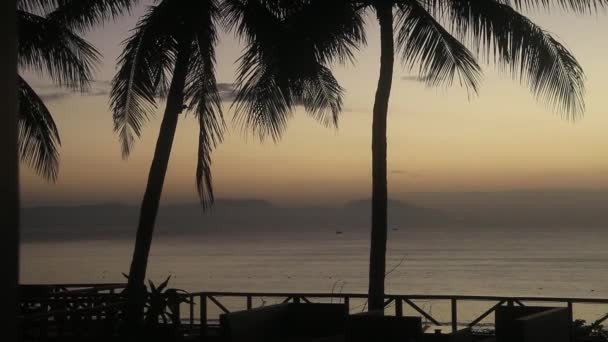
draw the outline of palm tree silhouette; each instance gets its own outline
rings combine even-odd
[[[115,130],[121,139],[123,156],[127,157],[149,116],[157,105],[157,96],[166,97],[166,106],[142,204],[127,289],[129,300],[127,318],[130,323],[140,321],[143,305],[144,281],[157,212],[179,115],[184,110],[193,110],[199,123],[199,138],[196,186],[204,210],[214,200],[211,172],[211,151],[222,141],[225,125],[214,70],[215,61],[216,29],[224,20],[230,25],[236,23],[235,18],[248,15],[247,8],[233,7],[215,0],[164,0],[150,7],[146,15],[140,19],[132,35],[125,43],[125,48],[119,60],[119,70],[112,83],[111,104],[114,114]],[[256,60],[257,55],[250,55],[247,63],[264,66],[269,70],[259,82],[243,88],[237,95],[244,106],[237,108],[241,119],[254,122],[265,115],[280,118],[296,104],[303,104],[312,115],[327,124],[334,123],[341,107],[341,90],[332,74],[323,62],[316,63],[312,69],[303,71],[299,68],[289,68],[287,59],[264,61]],[[255,48],[266,51],[274,50],[275,40],[255,42]],[[263,33],[245,27],[236,34],[251,38]],[[277,6],[266,7],[262,2],[250,1],[252,7],[260,6],[270,10],[278,10]],[[275,131],[275,121],[267,121],[266,131]],[[277,98],[277,89],[290,96]],[[301,73],[292,76],[291,71]],[[262,21],[269,18],[256,17]],[[254,102],[262,97],[264,101]]]
[[[118,62],[119,69],[112,82],[111,101],[115,129],[121,141],[123,157],[129,157],[135,138],[140,136],[142,128],[157,105],[157,97],[166,98],[166,105],[141,207],[140,215],[127,289],[129,295],[128,318],[130,322],[138,322],[143,309],[144,281],[156,217],[179,115],[183,111],[189,109],[194,111],[199,124],[198,160],[196,174],[197,189],[204,208],[213,200],[210,153],[223,136],[225,125],[215,75],[215,47],[217,39],[216,27],[219,14],[218,1],[178,0],[163,0],[148,9],[147,13],[140,19],[132,34],[125,42],[124,50]]]
[[[135,0],[99,0],[86,2],[75,0],[17,0],[18,51],[18,66],[21,71],[30,71],[49,78],[55,85],[85,92],[93,79],[94,67],[100,57],[95,48],[78,35],[91,28],[130,9]],[[46,180],[53,181],[57,179],[59,167],[59,151],[60,139],[57,127],[50,112],[42,99],[22,77],[18,76],[18,93],[19,111],[18,126],[20,159]]]
[[[481,69],[477,60],[481,58],[493,63],[528,85],[534,95],[569,118],[575,118],[584,111],[584,74],[577,61],[568,50],[549,34],[519,12],[523,8],[544,10],[556,6],[580,13],[588,13],[607,5],[607,0],[570,0],[553,2],[542,0],[308,0],[297,1],[269,0],[259,2],[244,0],[224,0],[227,6],[236,10],[227,12],[228,22],[240,32],[249,36],[247,52],[243,55],[238,79],[239,95],[236,100],[236,109],[251,109],[256,115],[240,116],[243,124],[250,127],[262,137],[269,135],[275,139],[279,137],[291,112],[287,110],[291,104],[299,103],[298,95],[282,89],[283,84],[289,84],[317,66],[318,62],[346,61],[353,58],[352,50],[364,43],[362,17],[369,12],[374,13],[380,28],[380,70],[373,112],[372,141],[372,217],[369,280],[369,310],[383,310],[387,233],[387,118],[394,66],[395,53],[399,52],[405,66],[418,69],[420,79],[430,86],[451,85],[456,81],[475,95],[481,79]],[[260,48],[263,42],[274,41],[273,50]],[[342,90],[337,83],[332,85],[333,89]],[[275,74],[282,77],[271,78]]]

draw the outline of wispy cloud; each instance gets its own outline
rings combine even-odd
[[[394,175],[399,175],[414,178],[420,177],[421,175],[420,173],[406,170],[398,169],[394,169],[396,170],[391,170],[390,173]]]
[[[236,89],[233,83],[218,83],[217,86],[220,97],[222,101],[226,102],[230,102],[235,100],[236,96]]]
[[[91,86],[89,90],[83,93],[76,91],[72,91],[68,89],[62,88],[52,84],[36,84],[35,86],[41,98],[47,103],[58,102],[76,96],[98,97],[109,96],[111,89],[111,81],[103,80],[96,80],[91,82]],[[218,90],[221,100],[225,102],[230,102],[235,100],[236,96],[236,89],[232,83],[218,83]]]
[[[401,79],[402,81],[411,82],[416,82],[425,83],[430,80],[429,76],[411,75],[407,75],[409,76],[402,76]]]
[[[100,80],[95,80],[90,83],[90,89],[87,91],[82,93],[77,91],[74,91],[51,84],[35,84],[34,87],[36,88],[41,99],[47,103],[58,102],[74,96],[90,96],[94,97],[103,96],[108,96],[110,93],[111,85],[110,81]]]
[[[40,98],[45,102],[48,103],[59,101],[71,95],[71,93],[65,92],[49,92],[47,93],[39,93]]]

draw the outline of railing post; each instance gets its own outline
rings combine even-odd
[[[573,317],[573,304],[572,300],[567,302],[569,319],[570,340],[570,341],[574,341],[574,336]]]
[[[252,308],[252,297],[251,295],[247,295],[246,300],[247,300],[246,304],[247,310],[251,310]]]
[[[451,301],[451,316],[452,332],[456,332],[458,330],[458,326],[457,307],[457,300],[454,298],[452,298]]]
[[[402,317],[403,315],[403,301],[401,297],[397,297],[395,300],[395,315],[398,317]]]
[[[195,300],[194,296],[190,296],[189,298],[190,304],[189,302],[189,307],[190,325],[190,329],[192,330],[194,326],[194,300]]]
[[[181,324],[181,307],[180,309],[181,304],[179,301],[178,302],[175,306],[176,313],[175,311],[173,314],[172,320],[174,320],[173,325],[177,327]]]
[[[293,297],[293,303],[300,303],[300,297]]]
[[[200,297],[200,328],[201,340],[206,340],[207,326],[207,298],[205,294],[201,294]]]
[[[345,298],[344,296],[344,302],[346,314],[346,316],[348,316],[350,312],[350,297],[346,296]]]

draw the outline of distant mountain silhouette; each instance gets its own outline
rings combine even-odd
[[[576,190],[548,191],[527,191],[438,193],[416,193],[400,194],[397,199],[390,199],[388,213],[389,229],[415,229],[433,226],[448,227],[452,229],[487,229],[493,227],[513,229],[552,229],[556,227],[606,229],[608,224],[608,212],[605,208],[608,201],[608,192]],[[218,199],[211,210],[204,212],[198,203],[174,204],[160,207],[156,236],[217,236],[221,234],[229,234],[234,236],[281,231],[310,231],[347,234],[352,231],[367,232],[371,221],[371,199],[357,199],[335,207],[325,206],[283,207],[261,199]],[[41,206],[22,209],[22,236],[24,240],[109,239],[133,239],[139,210],[139,206],[115,204],[107,204],[72,206]]]
[[[485,192],[466,192],[406,193],[398,195],[399,199],[438,209],[448,216],[456,223],[473,226],[508,226],[512,228],[557,227],[585,227],[601,229],[608,229],[608,210],[606,210],[608,201],[608,191],[604,189],[537,189],[533,190],[520,190]]]
[[[168,205],[160,208],[157,220],[157,235],[175,235],[235,233],[253,233],[262,231],[293,230],[332,231],[339,230],[344,232],[368,228],[370,220],[370,200],[351,201],[342,207],[307,207],[293,208],[276,206],[267,201],[255,199],[219,199],[212,208],[205,213],[197,203]],[[24,208],[22,212],[23,220],[22,234],[24,239],[76,239],[93,238],[102,239],[131,238],[134,234],[139,209],[137,206],[114,204],[98,205]],[[391,199],[389,209],[389,225],[401,227],[446,223],[447,219],[439,211],[409,204]]]
[[[388,212],[389,228],[395,226],[408,226],[412,224],[437,224],[450,222],[449,220],[441,211],[412,204],[407,202],[394,199],[388,199]],[[363,199],[347,202],[344,208],[346,213],[351,215],[355,214],[359,216],[363,216],[369,218],[371,215],[371,199]]]

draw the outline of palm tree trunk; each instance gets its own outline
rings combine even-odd
[[[387,227],[387,144],[386,139],[388,106],[392,82],[394,59],[393,24],[392,1],[382,1],[376,7],[381,33],[381,60],[380,73],[373,111],[372,144],[372,221],[369,278],[369,310],[384,310],[384,286],[386,262]]]
[[[186,40],[180,47],[176,60],[172,80],[168,94],[166,107],[160,128],[155,151],[149,173],[147,185],[140,211],[140,215],[135,244],[129,276],[127,290],[128,297],[127,314],[127,321],[130,329],[135,329],[141,321],[146,292],[144,283],[147,267],[149,254],[160,200],[173,142],[176,130],[179,115],[183,109],[184,90],[190,54],[190,41]]]
[[[0,7],[1,26],[0,33],[0,44],[3,48],[3,52],[0,56],[0,109],[0,164],[0,221],[2,225],[2,241],[0,245],[0,267],[3,273],[3,279],[0,283],[0,301],[2,305],[0,312],[0,328],[4,339],[8,341],[18,341],[17,319],[17,312],[19,240],[19,201],[18,170],[18,109],[16,88],[17,84],[17,33],[15,18],[16,12],[15,1],[3,1]]]

